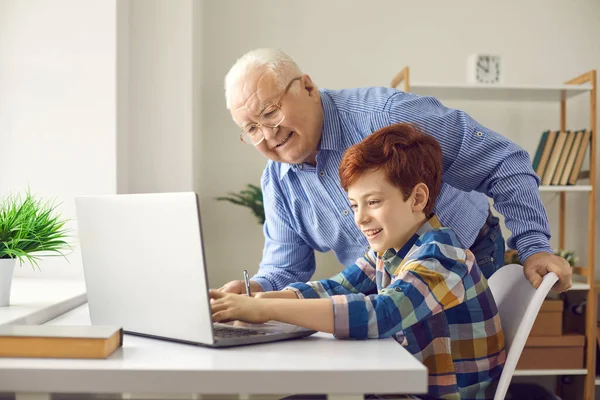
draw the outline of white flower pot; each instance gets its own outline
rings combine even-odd
[[[10,295],[14,269],[17,259],[0,259],[0,307],[9,306],[10,302]]]

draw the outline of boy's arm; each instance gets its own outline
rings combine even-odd
[[[298,298],[305,299],[328,298],[335,295],[358,294],[375,294],[377,289],[376,282],[375,253],[371,250],[352,265],[344,269],[343,271],[331,278],[318,281],[314,281],[306,283],[299,282],[291,284],[283,290],[292,290]]]
[[[238,319],[248,322],[259,323],[274,320],[328,333],[333,333],[339,338],[355,338],[359,339],[388,337],[420,321],[457,305],[463,301],[466,289],[465,278],[474,262],[474,254],[458,249],[449,250],[458,252],[451,257],[466,256],[464,260],[445,257],[439,254],[449,249],[434,249],[439,246],[433,243],[419,249],[422,256],[433,252],[437,253],[435,257],[421,257],[402,266],[402,271],[390,285],[375,295],[366,296],[362,294],[335,295],[330,298],[309,299],[298,301],[271,298],[255,299],[237,295],[230,298],[231,303],[223,306],[213,304],[213,317],[216,321]],[[217,313],[226,309],[226,314]]]
[[[333,333],[334,320],[332,303],[331,299],[313,299],[298,301],[292,301],[285,299],[256,298],[248,296],[228,293],[217,290],[210,290],[212,318],[214,322],[224,322],[238,320],[250,323],[263,323],[273,320],[292,324],[324,332]]]
[[[475,260],[472,253],[459,247],[443,243],[456,243],[458,239],[451,232],[443,233],[438,232],[434,237],[424,238],[427,243],[421,246],[407,263],[401,266],[390,286],[382,290],[378,294],[366,296],[362,294],[335,295],[328,299],[311,299],[300,301],[290,301],[286,299],[255,299],[247,296],[231,295],[211,290],[211,297],[218,300],[213,303],[213,319],[217,321],[237,319],[253,323],[259,323],[274,320],[334,334],[339,338],[355,338],[359,339],[388,337],[421,321],[463,302],[467,290],[484,290],[487,286],[467,278]]]
[[[286,299],[267,299],[261,300],[268,311],[268,320],[278,321],[318,331],[329,333],[334,333],[334,313],[331,299],[323,298],[325,299],[309,299],[301,301],[290,301]]]

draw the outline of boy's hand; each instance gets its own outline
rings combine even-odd
[[[299,299],[295,292],[291,290],[283,290],[279,291],[261,292],[256,293],[255,297],[259,299],[275,298],[286,299]]]
[[[242,295],[227,293],[217,290],[210,290],[212,318],[214,322],[226,322],[236,320],[257,324],[269,321],[268,310],[264,303],[259,299]]]

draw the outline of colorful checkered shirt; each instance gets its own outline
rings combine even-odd
[[[465,250],[453,229],[441,227],[438,218],[433,215],[398,252],[391,248],[381,256],[372,250],[333,278],[314,282],[292,284],[287,288],[295,291],[300,298],[331,298],[334,309],[334,333],[337,338],[353,338],[357,339],[393,337],[429,369],[429,386],[427,399],[484,399],[493,397],[492,383],[499,379],[505,359],[504,339],[497,307],[487,283],[469,250]]]

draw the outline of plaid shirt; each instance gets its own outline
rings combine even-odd
[[[432,216],[398,252],[391,248],[381,256],[372,250],[333,278],[314,282],[292,284],[287,288],[295,291],[300,298],[331,297],[334,309],[334,333],[337,338],[353,338],[357,339],[393,337],[427,367],[429,372],[429,386],[427,398],[458,399],[484,399],[493,397],[491,383],[499,379],[505,359],[504,339],[497,308],[487,283],[476,263],[473,254],[462,247],[456,234],[449,228],[442,228],[436,216]]]

